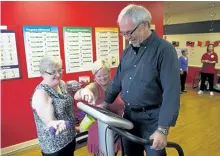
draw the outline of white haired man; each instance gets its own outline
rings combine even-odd
[[[152,19],[150,12],[144,7],[132,4],[124,8],[120,13],[118,17],[118,22],[121,35],[132,43],[125,49],[116,73],[113,79],[107,89],[105,95],[105,102],[111,105],[120,92],[122,98],[125,103],[125,108],[124,117],[134,123],[134,127],[130,132],[133,134],[146,139],[153,139],[153,146],[142,146],[129,141],[124,138],[123,141],[125,149],[125,154],[128,156],[143,156],[144,150],[146,151],[148,156],[162,156],[166,155],[165,147],[167,143],[167,139],[168,131],[171,126],[175,126],[178,117],[180,104],[180,81],[178,57],[174,47],[168,42],[157,36],[156,32],[150,30],[151,19]]]

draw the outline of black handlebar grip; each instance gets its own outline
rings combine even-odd
[[[153,144],[153,140],[147,140],[136,136],[130,133],[125,130],[111,126],[109,126],[110,129],[116,132],[120,135],[125,137],[133,142],[143,145],[151,146]],[[170,148],[175,148],[177,151],[179,155],[180,156],[184,156],[184,154],[183,150],[180,145],[177,144],[173,142],[167,142],[167,146],[165,147]]]

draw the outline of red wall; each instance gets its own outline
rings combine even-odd
[[[1,25],[7,25],[9,29],[14,30],[16,34],[20,65],[21,65],[21,71],[22,79],[2,81],[1,85],[2,93],[2,128],[1,132],[2,140],[1,148],[3,148],[15,144],[27,141],[36,138],[36,131],[32,113],[29,101],[35,87],[42,80],[39,78],[34,78],[28,79],[27,72],[22,30],[22,26],[29,25],[42,25],[57,26],[59,27],[60,47],[62,60],[64,60],[64,52],[62,28],[64,26],[87,26],[93,28],[93,43],[94,55],[95,53],[95,44],[94,27],[116,27],[117,16],[121,9],[131,2],[1,2],[2,18]],[[149,9],[153,17],[153,22],[156,26],[157,33],[161,36],[163,35],[163,21],[164,7],[163,2],[136,2],[134,3],[143,5]],[[91,75],[91,72],[81,72],[83,73],[64,74],[63,78],[65,81],[73,79],[78,79],[79,76],[84,75]],[[122,39],[120,36],[120,51],[122,51]],[[114,68],[111,73],[114,74],[115,70]]]
[[[187,78],[187,81],[186,79],[187,83],[192,83],[194,78],[197,71],[200,71],[201,68],[197,67],[189,67]]]

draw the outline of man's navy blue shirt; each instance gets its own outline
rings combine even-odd
[[[125,49],[116,73],[111,83],[107,89],[105,95],[105,102],[110,104],[114,102],[119,93],[121,93],[121,97],[125,103],[131,107],[138,108],[153,105],[161,105],[158,124],[160,126],[174,126],[176,122],[179,113],[180,101],[180,82],[179,65],[177,53],[174,47],[170,43],[163,39],[157,36],[156,32],[153,31],[149,38],[142,42],[141,46],[139,48],[135,48],[130,45]]]

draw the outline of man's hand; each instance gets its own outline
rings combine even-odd
[[[167,144],[167,136],[156,130],[150,137],[150,140],[153,140],[153,146],[152,144],[151,149],[157,150],[161,150],[165,148]]]

